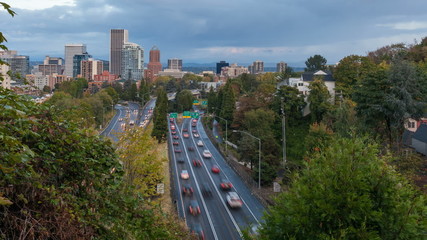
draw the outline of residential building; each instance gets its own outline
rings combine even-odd
[[[283,62],[282,60],[281,62],[277,63],[276,68],[276,72],[285,72],[287,67],[287,63]]]
[[[99,89],[105,84],[111,85],[115,81],[118,79],[118,75],[109,73],[108,71],[104,71],[100,74],[98,74],[94,76],[94,80],[91,82],[89,82],[89,86],[92,88],[95,84]]]
[[[34,86],[38,89],[42,91],[45,86],[49,86],[49,76],[43,75],[39,72],[38,72],[34,74],[33,85]]]
[[[56,57],[52,57],[46,56],[43,62],[43,64],[37,65],[36,72],[41,72],[43,76],[44,75],[61,74],[62,74],[64,70],[63,59],[61,58]]]
[[[174,59],[168,59],[168,69],[170,69],[182,71],[182,59],[172,58]]]
[[[121,75],[122,65],[123,57],[122,59],[122,54],[123,44],[128,41],[128,30],[122,29],[111,29],[110,32],[110,67],[109,69],[110,73],[114,74]]]
[[[173,77],[177,79],[179,79],[183,78],[184,75],[188,73],[189,72],[183,71],[181,71],[177,69],[168,69],[168,68],[161,71],[158,74],[158,76],[169,76]]]
[[[52,90],[56,88],[56,85],[66,81],[70,81],[71,79],[71,77],[64,75],[57,74],[53,74],[48,76],[48,85]]]
[[[10,67],[9,66],[4,64],[0,64],[0,77],[3,79],[0,79],[0,86],[6,89],[11,89],[11,78],[7,73],[10,69]]]
[[[13,74],[11,81],[12,80],[18,80],[26,75],[30,72],[29,61],[29,56],[25,56],[19,55],[18,56],[17,51],[9,50],[7,51],[0,51],[0,59],[8,63],[10,68],[10,70]]]
[[[81,55],[85,53],[87,54],[86,48],[86,44],[66,44],[65,47],[65,62],[64,75],[72,77],[77,77],[74,74],[76,70],[75,70],[75,66],[74,57],[76,55]],[[77,70],[77,71],[81,71],[79,70]]]
[[[227,78],[233,78],[238,76],[244,73],[249,73],[249,72],[248,68],[241,66],[239,66],[235,63],[234,63],[229,66],[223,67],[222,66],[221,74]]]
[[[88,59],[92,58],[92,55],[91,55],[86,52],[85,52],[81,54],[75,54],[73,57],[73,72],[71,76],[74,78],[80,77],[81,75],[81,65],[82,61],[88,60]]]
[[[98,60],[94,60],[93,58],[89,58],[88,60],[82,60],[81,63],[81,73],[82,77],[89,81],[90,81],[94,80],[94,76],[103,72],[103,62]]]
[[[427,155],[427,125],[425,124],[421,124],[418,128],[416,132],[412,135],[411,147],[415,149],[418,152],[424,155]]]
[[[144,75],[144,51],[142,47],[135,43],[127,42],[123,44],[122,53],[122,65],[121,76],[123,79],[130,80],[138,81],[142,79]]]
[[[256,74],[264,72],[264,62],[259,60],[255,61],[254,60],[253,64],[248,67],[249,72],[252,74]]]
[[[156,47],[158,46],[153,46],[149,54],[149,62],[147,66],[147,68],[144,73],[144,78],[149,81],[151,82],[154,81],[155,76],[161,71],[162,71],[162,65],[160,61],[160,50]]]
[[[220,61],[219,63],[216,63],[216,74],[221,74],[221,71],[223,67],[228,67],[229,65],[229,63],[224,61]]]

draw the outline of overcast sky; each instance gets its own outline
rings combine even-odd
[[[29,55],[31,60],[41,60],[47,55],[54,57],[63,57],[65,43],[85,43],[90,54],[99,59],[109,60],[109,29],[120,28],[129,29],[129,41],[141,45],[145,50],[145,61],[148,61],[148,51],[156,44],[161,51],[161,61],[166,62],[168,58],[181,58],[186,63],[209,63],[224,60],[243,64],[259,60],[269,63],[284,61],[293,66],[303,66],[306,59],[315,54],[320,54],[328,60],[328,64],[335,63],[345,56],[353,54],[364,55],[368,52],[389,44],[402,42],[410,44],[427,36],[427,0],[230,0],[0,0],[11,5],[18,14],[12,18],[4,11],[0,11],[0,29],[9,41],[5,44],[12,50],[17,50],[20,55]]]

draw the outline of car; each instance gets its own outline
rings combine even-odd
[[[220,171],[219,167],[217,165],[213,165],[211,169],[211,170],[213,173],[217,173],[217,175]]]
[[[189,179],[189,174],[187,170],[182,170],[180,175],[182,179],[187,180],[185,179]]]
[[[193,128],[192,133],[197,133],[197,131],[198,130],[194,129]]]
[[[203,147],[204,145],[202,141],[200,139],[197,143],[197,144],[199,147]]]
[[[179,145],[179,142],[175,141],[174,140],[173,145]]]
[[[174,118],[171,118],[169,119],[172,124],[174,122]]]
[[[186,161],[182,158],[177,158],[177,162],[179,163],[183,163]]]
[[[118,121],[121,121],[119,122],[123,121],[123,118],[119,118]]]
[[[179,136],[178,135],[174,135],[173,138],[174,139],[179,139]]]
[[[202,154],[203,156],[203,157],[207,158],[211,158],[212,156],[212,155],[209,150],[205,149]]]
[[[233,187],[232,183],[228,180],[226,179],[222,179],[220,185],[221,189],[225,190],[229,190]]]
[[[188,133],[184,133],[183,136],[185,138],[189,138],[189,134]]]
[[[197,120],[199,120],[195,118],[193,119],[192,120],[193,123],[197,123]]]
[[[192,135],[196,138],[199,138],[201,136],[197,133],[195,133]]]
[[[189,146],[187,149],[190,151],[194,151],[194,147]]]
[[[228,204],[231,208],[238,208],[242,207],[243,203],[242,201],[236,192],[228,192],[226,196],[226,200]]]
[[[198,167],[200,167],[202,165],[201,161],[197,159],[193,159],[192,162],[193,162],[193,166]]]
[[[188,128],[183,128],[182,131],[184,132],[188,132]]]
[[[174,151],[176,153],[180,153],[183,151],[179,148],[175,148]]]
[[[195,236],[196,234],[197,239],[201,240],[205,240],[204,232],[203,231],[200,224],[197,223],[195,224],[191,227],[191,234],[192,232]]]
[[[171,134],[174,135],[178,132],[175,131],[172,131]]]
[[[184,195],[190,195],[190,196],[192,195],[194,191],[190,184],[184,184],[182,190]]]
[[[176,130],[175,125],[171,125],[171,128],[170,126],[171,130],[175,130],[175,128]]]
[[[195,216],[201,213],[200,207],[197,201],[195,200],[191,200],[189,206],[189,212],[194,216]]]
[[[195,127],[197,126],[197,123],[191,123],[193,124],[190,126]]]
[[[203,183],[201,189],[202,195],[205,197],[211,197],[212,195],[212,191],[211,189],[207,183]]]
[[[129,125],[134,125],[135,121],[134,123],[134,120],[130,120]]]

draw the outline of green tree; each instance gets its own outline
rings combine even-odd
[[[273,104],[273,108],[278,115],[282,115],[281,106],[283,101],[283,108],[286,118],[287,123],[293,124],[297,124],[302,117],[302,112],[306,104],[304,99],[304,95],[300,93],[296,87],[289,86],[283,85],[285,86],[281,86],[275,96]]]
[[[234,92],[231,86],[231,84],[226,84],[222,92],[223,94],[221,99],[222,101],[220,106],[217,106],[220,108],[220,112],[219,116],[231,122],[233,121],[233,118],[234,112],[236,108],[235,106],[236,100]]]
[[[258,86],[259,84],[259,83],[256,78],[255,75],[245,73],[239,76],[239,77],[242,84],[242,90],[247,93],[254,92]]]
[[[159,143],[166,140],[167,133],[168,129],[167,120],[168,104],[168,100],[166,91],[162,88],[159,88],[157,94],[157,99],[153,114],[153,121],[154,125],[153,130],[151,135],[157,139]]]
[[[211,87],[208,93],[208,97],[207,98],[208,102],[208,106],[207,109],[209,113],[213,113],[215,110],[217,106],[217,95],[212,87]]]
[[[335,91],[340,94],[347,98],[351,97],[354,91],[355,85],[360,83],[367,75],[371,71],[375,68],[374,63],[370,58],[356,55],[350,55],[340,60],[334,71],[333,75],[336,82],[336,87]]]
[[[314,122],[320,122],[322,119],[324,114],[327,113],[331,106],[330,99],[331,97],[329,92],[323,80],[319,79],[315,79],[315,80],[311,82],[308,88],[310,89],[308,100],[312,118],[313,123]]]
[[[194,97],[191,91],[189,90],[185,90],[178,92],[176,98],[177,110],[178,112],[187,111],[191,110],[192,108],[193,101]]]
[[[313,72],[319,70],[326,70],[326,65],[327,61],[323,56],[319,55],[315,55],[310,57],[309,57],[305,63],[306,65],[305,71],[309,72]]]
[[[146,82],[147,81],[141,81],[141,84],[138,92],[139,98],[138,100],[140,100],[142,105],[145,105],[150,98],[150,88]]]
[[[427,230],[427,206],[426,198],[418,192],[386,163],[384,157],[378,157],[378,146],[371,144],[364,139],[351,139],[337,138],[323,151],[309,159],[306,164],[306,168],[300,174],[295,176],[289,191],[283,193],[276,199],[276,203],[266,213],[264,222],[260,231],[260,239],[402,239],[425,239],[425,234]]]

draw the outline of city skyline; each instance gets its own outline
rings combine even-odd
[[[427,27],[426,12],[427,2],[419,0],[404,2],[397,0],[386,1],[342,2],[331,0],[320,1],[307,0],[303,1],[291,0],[262,2],[252,1],[197,1],[191,0],[179,1],[165,0],[153,1],[149,0],[139,1],[129,0],[125,3],[109,0],[90,1],[74,0],[47,0],[33,1],[16,0],[7,2],[18,14],[12,18],[3,11],[0,15],[3,33],[8,40],[6,46],[11,50],[16,50],[22,55],[29,55],[32,61],[41,61],[47,55],[54,57],[64,57],[64,45],[72,43],[82,43],[87,46],[87,50],[94,58],[106,60],[110,59],[110,29],[128,29],[132,41],[149,50],[154,44],[162,50],[162,63],[167,59],[178,58],[187,63],[212,63],[224,60],[230,63],[250,63],[259,59],[267,63],[276,63],[283,61],[292,66],[303,66],[306,59],[318,53],[328,59],[328,64],[334,64],[342,58],[351,54],[364,55],[368,52],[389,44],[402,43],[411,44],[424,38]]]

